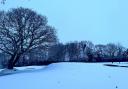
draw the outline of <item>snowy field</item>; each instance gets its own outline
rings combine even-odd
[[[127,86],[128,81],[128,77],[127,79],[128,73],[128,68],[126,67],[114,67],[104,66],[104,64],[113,64],[111,63],[56,63],[45,67],[43,66],[35,66],[16,68],[18,71],[22,71],[14,74],[2,76],[0,76],[0,89],[128,89],[128,84]],[[116,65],[124,66],[128,66],[128,63],[124,63],[118,64],[120,63],[113,63]]]

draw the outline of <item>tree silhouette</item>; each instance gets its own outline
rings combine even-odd
[[[20,7],[20,8],[15,9],[11,9],[11,10],[7,12],[1,11],[0,14],[0,50],[1,50],[6,53],[10,55],[10,59],[8,63],[8,69],[13,69],[13,67],[23,54],[37,48],[42,48],[47,45],[48,46],[56,42],[57,40],[55,29],[56,28],[50,27],[52,26],[47,25],[47,18],[44,16],[38,14],[30,9],[28,9]]]

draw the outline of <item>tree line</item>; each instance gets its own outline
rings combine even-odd
[[[124,61],[128,61],[128,49],[124,47],[120,44],[109,43],[105,45],[102,44],[94,45],[91,41],[71,42],[65,44],[61,43],[59,43],[56,33],[56,29],[52,26],[51,27],[48,23],[47,17],[40,14],[30,9],[26,8],[18,7],[20,8],[14,8],[7,11],[0,11],[0,65],[9,69],[13,69],[14,66],[38,65],[42,65],[57,62],[114,62],[118,61],[119,62]]]
[[[128,49],[119,44],[109,43],[105,45],[101,44],[94,45],[92,42],[88,41],[83,41],[79,42],[75,41],[76,42],[70,42],[65,44],[59,43],[57,43],[51,46],[52,47],[47,47],[43,49],[38,48],[38,49],[32,51],[23,55],[22,56],[18,62],[17,62],[15,66],[20,66],[37,65],[46,65],[51,63],[62,62],[95,62],[124,62],[128,61]],[[7,66],[7,61],[9,56],[8,56],[4,54],[2,55],[1,53],[1,58],[3,58],[2,64],[5,66]]]
[[[119,62],[128,61],[128,49],[124,47],[120,44],[109,43],[105,45],[101,44],[94,45],[92,42],[88,41],[83,41],[79,42],[75,41],[77,42],[72,42],[64,44],[57,44],[53,46],[49,49],[49,60],[57,61],[61,61],[78,62]]]

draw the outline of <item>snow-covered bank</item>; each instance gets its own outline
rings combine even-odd
[[[22,67],[16,67],[12,70],[6,69],[7,68],[3,69],[0,69],[0,76],[8,75],[12,74],[23,73],[30,72],[34,72],[38,70],[43,70],[41,69],[45,68],[45,66],[26,66]]]
[[[112,67],[104,66],[104,64],[102,63],[55,63],[57,64],[52,64],[46,67],[36,71],[32,72],[20,73],[12,75],[4,76],[0,77],[0,89],[117,89],[115,88],[122,89],[128,89],[127,83],[128,81],[127,77],[128,73],[128,68],[118,67]],[[127,65],[128,65],[128,64],[124,64]]]

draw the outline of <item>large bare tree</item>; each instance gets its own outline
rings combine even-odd
[[[55,29],[55,28],[48,25],[47,23],[47,19],[46,17],[36,13],[37,12],[30,10],[32,9],[28,9],[20,7],[20,8],[15,9],[11,9],[11,10],[7,12],[1,11],[0,14],[0,50],[1,50],[6,53],[10,55],[10,59],[8,63],[8,69],[13,69],[13,67],[23,54],[37,48],[42,48],[47,45],[50,45],[56,42],[57,40]]]

